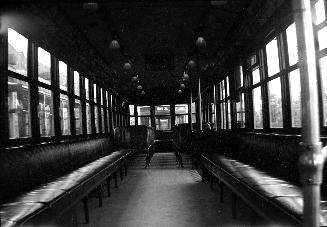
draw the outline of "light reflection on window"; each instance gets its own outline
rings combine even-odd
[[[255,68],[252,72],[253,85],[259,83],[260,81],[260,74],[259,67]]]
[[[294,22],[293,24],[289,26],[286,30],[287,40],[288,53],[289,61],[289,65],[291,66],[297,63],[298,61],[298,53],[297,42],[296,27]]]
[[[327,48],[327,27],[325,27],[321,29],[317,32],[318,36],[319,50],[321,50]]]
[[[301,127],[301,89],[300,76],[299,69],[296,69],[289,73],[289,81],[290,91],[291,111],[292,127]]]
[[[269,105],[270,125],[271,128],[282,128],[283,126],[282,104],[281,87],[280,78],[277,78],[273,80],[268,82]]]
[[[31,130],[30,109],[30,98],[29,94],[30,92],[29,88],[28,83],[14,78],[8,77],[8,107],[9,129],[9,138],[12,139],[27,137],[31,137]]]
[[[62,135],[70,135],[71,131],[70,130],[70,115],[69,104],[69,100],[67,95],[60,94],[60,115],[61,127],[61,131]]]
[[[82,111],[81,102],[79,100],[75,99],[74,113],[75,121],[76,135],[82,134],[83,133],[82,128]]]
[[[53,108],[53,104],[52,93],[50,90],[40,87],[39,88],[39,99],[38,114],[40,129],[40,135],[46,137],[55,135],[54,134],[54,123]]]
[[[28,41],[25,37],[18,33],[14,30],[10,28],[8,28],[8,70],[15,72],[22,75],[27,76],[27,59]]]
[[[91,117],[91,111],[90,104],[88,103],[86,103],[86,121],[87,125],[86,123],[87,129],[87,134],[91,134],[92,130]]]
[[[261,87],[256,87],[258,88],[253,89],[253,105],[254,123],[254,128],[257,129],[262,129],[263,127],[262,109],[262,102],[261,91]]]
[[[85,78],[85,95],[87,100],[89,100],[89,82],[88,78]]]
[[[50,53],[46,51],[39,47],[38,50],[38,79],[39,81],[47,84],[51,84],[51,57]]]
[[[320,24],[322,22],[326,19],[325,12],[324,0],[318,0],[315,5],[316,17],[315,24]]]
[[[322,88],[323,106],[324,126],[327,126],[327,56],[320,58],[320,72],[322,84]]]
[[[277,38],[274,38],[273,40],[269,42],[266,46],[267,63],[268,69],[268,76],[271,76],[279,72],[280,71],[279,62],[278,49]]]
[[[80,96],[80,77],[78,72],[76,71],[74,71],[74,94],[78,96]]]
[[[59,79],[60,89],[66,91],[67,91],[67,66],[64,62],[60,61],[59,62]]]

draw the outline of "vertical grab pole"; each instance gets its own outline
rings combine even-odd
[[[202,123],[202,109],[201,102],[202,104],[201,90],[201,86],[200,69],[199,54],[198,51],[196,56],[197,58],[196,65],[197,69],[198,83],[198,108],[197,112],[199,128],[199,131],[202,131],[203,128]]]
[[[299,159],[299,166],[301,177],[301,181],[303,189],[303,201],[304,205],[303,212],[303,216],[304,226],[320,226],[320,187],[322,180],[322,173],[324,158],[321,150],[318,103],[317,84],[317,78],[314,41],[311,8],[311,0],[293,0],[293,12],[296,25],[299,59],[299,65],[301,81],[301,93],[302,115],[302,138],[301,147],[302,153]]]

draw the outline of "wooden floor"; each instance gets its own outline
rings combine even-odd
[[[118,189],[113,188],[111,197],[105,197],[103,207],[99,208],[96,197],[90,199],[90,224],[84,224],[83,210],[81,203],[77,205],[75,210],[78,226],[86,227],[91,226],[122,226],[126,227],[151,226],[159,227],[166,226],[250,226],[250,211],[243,202],[238,202],[238,215],[237,219],[231,219],[231,208],[230,203],[231,199],[230,192],[226,190],[224,203],[219,203],[219,191],[217,185],[212,192],[208,183],[203,183],[198,172],[189,168],[181,168],[177,166],[173,154],[169,153],[165,154],[155,154],[153,158],[152,163],[148,169],[141,168],[142,165],[131,167],[128,175],[119,185]],[[170,160],[170,164],[164,164],[157,160],[165,161]]]

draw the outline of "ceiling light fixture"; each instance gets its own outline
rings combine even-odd
[[[84,3],[83,4],[83,9],[87,10],[91,10],[93,11],[98,9],[98,3],[94,2],[86,2]]]
[[[143,89],[142,85],[138,85],[137,88],[138,90],[142,90]]]
[[[199,48],[204,48],[206,45],[206,43],[205,39],[201,36],[199,36],[196,41],[195,45]]]
[[[185,88],[185,84],[183,82],[181,85],[180,83],[180,88],[183,88],[181,89]]]
[[[110,42],[109,48],[113,50],[119,49],[120,47],[118,40],[115,38]]]
[[[143,95],[145,95],[145,91],[144,90],[140,93]]]
[[[125,62],[123,66],[123,68],[126,72],[131,70],[132,66],[130,62]]]
[[[132,82],[138,82],[138,76],[136,76],[138,75],[134,76],[131,78]]]
[[[192,68],[195,66],[195,61],[193,60],[189,60],[188,65],[191,69]]]
[[[183,80],[189,80],[189,75],[186,73],[184,73],[183,78]]]
[[[178,94],[181,94],[182,92],[182,90],[180,88],[178,91]]]

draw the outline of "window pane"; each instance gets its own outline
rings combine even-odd
[[[221,92],[221,96],[220,94],[221,100],[225,98],[225,88],[224,79],[221,83],[221,90],[220,88]]]
[[[82,134],[83,133],[82,128],[82,109],[80,100],[75,99],[74,112],[75,121],[76,135]]]
[[[110,120],[109,109],[107,109],[107,124],[108,132],[110,132]]]
[[[175,107],[175,114],[187,114],[188,112],[188,105],[186,104],[176,104]]]
[[[239,69],[240,71],[240,87],[243,87],[244,86],[243,79],[243,71],[242,64]]]
[[[104,109],[102,107],[101,109],[101,119],[102,129],[102,133],[106,132],[105,131],[105,120],[104,115],[105,117],[104,113]]]
[[[149,117],[138,117],[138,125],[145,125],[151,127],[151,118]]]
[[[51,84],[51,57],[50,53],[46,51],[39,47],[38,50],[38,79],[39,81],[47,84]]]
[[[291,107],[292,127],[301,127],[301,87],[300,78],[299,69],[297,69],[289,73],[289,81],[290,91]]]
[[[94,113],[95,125],[95,129],[96,133],[99,133],[99,122],[98,111],[98,107],[96,106],[94,106]]]
[[[155,106],[155,115],[170,115],[170,106],[168,105],[163,105],[159,106]]]
[[[230,104],[230,100],[228,100],[226,104],[227,106],[227,114],[228,120],[227,118],[228,122],[228,129],[231,129],[231,115]]]
[[[324,126],[327,126],[327,56],[326,56],[320,59],[320,70],[322,85],[323,100],[323,104]]]
[[[155,118],[156,124],[156,130],[170,130],[171,128],[171,117],[169,116],[159,116],[161,117],[157,117]]]
[[[43,136],[53,136],[54,134],[54,123],[53,108],[53,104],[52,93],[50,90],[40,87],[39,88],[39,100],[38,113],[40,128],[40,135]]]
[[[91,129],[92,131],[91,126],[92,128],[91,123],[91,109],[89,103],[86,103],[86,116],[87,130],[87,134],[91,134]]]
[[[269,42],[266,46],[267,63],[268,69],[268,76],[271,76],[279,72],[280,71],[279,64],[278,47],[277,42],[277,38],[274,38],[273,40]]]
[[[150,115],[150,106],[137,106],[137,110],[138,116]]]
[[[129,113],[130,115],[134,115],[134,105],[129,105]]]
[[[179,116],[175,116],[175,123],[176,125],[188,123],[188,115],[177,115]]]
[[[67,91],[67,66],[64,62],[60,61],[59,62],[59,79],[60,89],[63,89],[61,90]]]
[[[294,22],[292,25],[291,25],[286,29],[287,41],[288,50],[289,64],[291,66],[298,62],[298,53],[297,42],[296,27]]]
[[[327,27],[323,27],[325,28],[320,29],[317,34],[318,34],[318,36],[319,50],[321,50],[327,48]]]
[[[130,126],[136,125],[135,124],[135,117],[130,117]]]
[[[104,89],[100,88],[100,93],[101,105],[103,105],[103,90]]]
[[[196,123],[196,114],[192,114],[192,123]]]
[[[105,96],[106,100],[106,106],[109,107],[109,101],[108,97],[109,99],[108,92],[108,91],[105,92],[106,98]]]
[[[15,72],[22,75],[27,76],[27,59],[28,41],[26,38],[10,28],[8,28],[8,70]]]
[[[97,103],[97,85],[95,84],[93,84],[93,94],[94,102]]]
[[[315,5],[316,17],[315,24],[319,24],[325,20],[326,19],[325,15],[325,11],[324,0],[318,0]]]
[[[191,105],[191,108],[192,114],[195,113],[196,113],[196,105],[194,101]]]
[[[270,127],[273,128],[279,128],[283,127],[283,123],[282,106],[281,87],[280,78],[278,78],[268,82],[269,94],[269,105],[270,123]]]
[[[253,105],[254,123],[254,128],[258,129],[262,129],[263,127],[262,104],[261,91],[261,87],[258,87],[253,90]]]
[[[85,78],[85,91],[86,99],[89,100],[89,82],[88,78]]]
[[[8,107],[9,129],[9,138],[12,139],[26,137],[31,137],[31,130],[30,109],[30,99],[29,92],[30,92],[28,84],[26,82],[9,77],[8,78]]]
[[[225,105],[226,104],[222,103],[220,105],[220,109],[221,125],[221,129],[225,129],[226,127],[226,123],[225,119],[226,119],[225,115],[226,115],[225,109]]]
[[[260,74],[259,67],[255,68],[252,72],[253,85],[259,83],[260,81]]]
[[[78,96],[80,96],[80,80],[79,73],[76,71],[74,71],[74,94]]]
[[[229,95],[229,78],[227,75],[226,80],[226,88],[227,98]]]
[[[60,111],[61,127],[61,131],[62,135],[69,135],[71,134],[70,129],[70,117],[69,104],[69,100],[67,95],[60,94]]]
[[[236,103],[237,119],[237,127],[240,128],[244,128],[245,126],[245,113],[244,98],[244,94],[243,92],[240,96],[240,98],[239,102]]]

